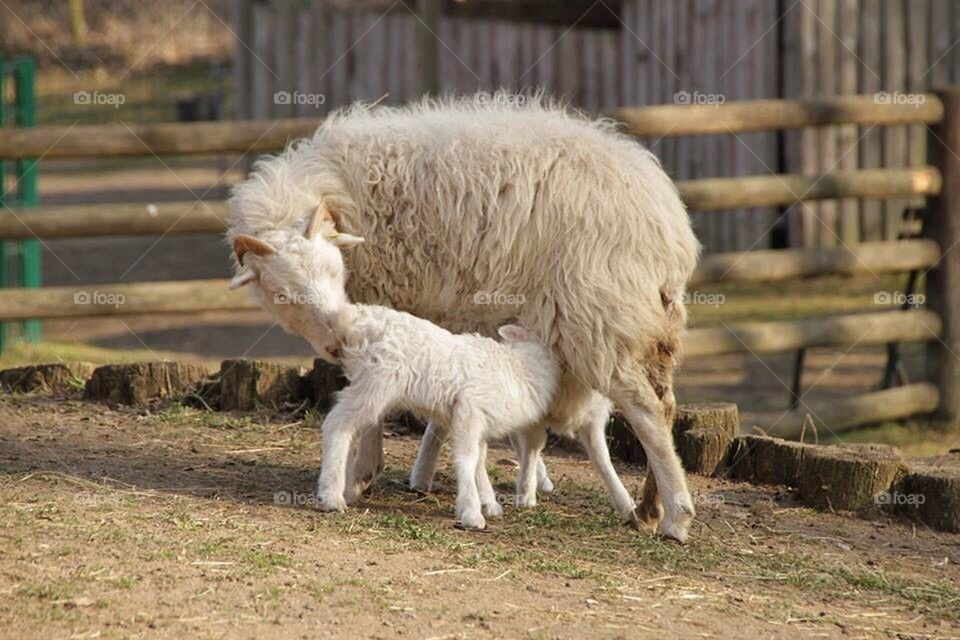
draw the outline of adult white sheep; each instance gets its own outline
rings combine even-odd
[[[651,470],[637,518],[655,523],[661,512],[656,488],[663,494],[662,534],[684,541],[695,510],[668,429],[675,405],[671,384],[686,314],[682,301],[686,281],[696,265],[699,248],[678,192],[653,155],[631,139],[617,133],[611,121],[592,121],[536,98],[500,94],[489,100],[424,101],[406,108],[351,108],[330,117],[311,139],[294,143],[284,153],[259,163],[249,179],[233,188],[229,238],[303,232],[304,221],[322,203],[332,214],[339,230],[365,237],[367,242],[343,254],[350,272],[347,290],[352,299],[411,312],[456,332],[475,331],[492,336],[498,327],[514,320],[547,340],[565,369],[552,413],[560,419],[580,412],[594,389],[610,398],[627,420],[646,451]]]

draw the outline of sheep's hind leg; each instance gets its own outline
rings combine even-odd
[[[609,453],[605,431],[609,416],[608,405],[605,401],[596,408],[591,410],[588,423],[581,428],[577,435],[592,464],[602,480],[617,512],[625,523],[639,529],[641,522],[635,511],[635,504],[631,496],[622,483],[612,463]]]

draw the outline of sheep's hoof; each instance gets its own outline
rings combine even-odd
[[[343,496],[337,495],[328,495],[322,494],[317,496],[317,503],[320,510],[326,512],[341,512],[345,511],[347,507],[347,503]]]
[[[419,494],[425,495],[430,493],[432,489],[432,483],[418,483],[411,480],[409,484],[410,490]]]
[[[502,506],[497,502],[491,502],[483,505],[482,512],[487,518],[493,518],[497,519],[502,518],[504,512]]]
[[[458,523],[462,528],[466,529],[483,530],[486,526],[486,521],[482,514],[479,511],[474,513],[462,513],[458,519]]]
[[[663,518],[663,508],[658,500],[647,503],[642,501],[640,505],[635,508],[633,514],[642,524],[648,527],[656,528],[657,523]]]
[[[651,523],[644,521],[638,514],[636,508],[634,508],[622,516],[623,522],[636,531],[641,531],[651,526]],[[652,525],[656,525],[655,521]]]
[[[680,543],[684,543],[688,540],[690,526],[695,516],[695,512],[692,506],[684,505],[679,505],[675,513],[671,513],[665,516],[660,525],[660,532],[662,536]]]

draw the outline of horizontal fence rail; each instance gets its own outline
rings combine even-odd
[[[706,210],[733,209],[743,207],[792,204],[798,201],[843,198],[871,198],[882,199],[909,196],[933,195],[940,191],[942,181],[939,171],[932,166],[912,169],[840,171],[814,176],[791,174],[749,177],[677,181],[677,187],[689,209]],[[147,204],[109,204],[44,207],[10,212],[0,210],[0,238],[9,239],[67,237],[217,233],[226,230],[227,205],[221,201]]]
[[[937,263],[941,255],[939,244],[932,240],[903,240],[894,242],[873,242],[833,248],[782,250],[760,250],[715,254],[703,257],[688,284],[692,286],[717,282],[770,282],[829,275],[875,275],[904,272],[929,268]]]
[[[37,158],[73,158],[261,152],[278,150],[291,140],[311,135],[323,120],[314,118],[219,122],[112,125],[83,125],[68,127],[44,127],[0,130],[0,157],[10,159]],[[755,100],[712,105],[664,105],[622,108],[612,112],[609,116],[623,123],[625,132],[639,136],[673,137],[687,135],[720,134],[841,124],[882,125],[936,123],[943,119],[943,103],[933,94],[921,94],[896,104],[879,103],[873,96],[846,96],[821,100]]]
[[[816,433],[823,434],[836,434],[864,425],[900,420],[912,416],[932,413],[940,403],[939,390],[931,383],[921,382],[834,400],[804,403],[797,409],[786,412],[770,412],[753,416],[753,422],[769,435],[785,438],[798,438],[802,432],[807,440]]]
[[[933,94],[904,95],[898,104],[884,103],[869,95],[845,96],[819,100],[755,100],[731,102],[721,104],[663,105],[621,108],[610,113],[612,118],[625,124],[628,132],[636,136],[671,137],[690,135],[722,134],[831,125],[836,124],[883,125],[935,123],[943,119],[944,109],[941,100]]]
[[[818,346],[851,347],[855,345],[863,346],[901,342],[925,342],[935,340],[941,335],[942,325],[940,317],[926,309],[813,317],[796,320],[746,322],[721,327],[691,329],[687,333],[683,351],[686,357],[698,357],[740,353],[777,353]]]

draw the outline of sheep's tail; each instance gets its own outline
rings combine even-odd
[[[687,314],[684,299],[684,286],[678,287],[664,287],[660,289],[660,299],[664,309],[665,317],[664,331],[653,346],[653,352],[645,362],[648,380],[663,403],[665,418],[668,425],[672,425],[676,412],[676,401],[673,389],[674,371],[679,367],[681,360],[681,340],[686,326]]]

